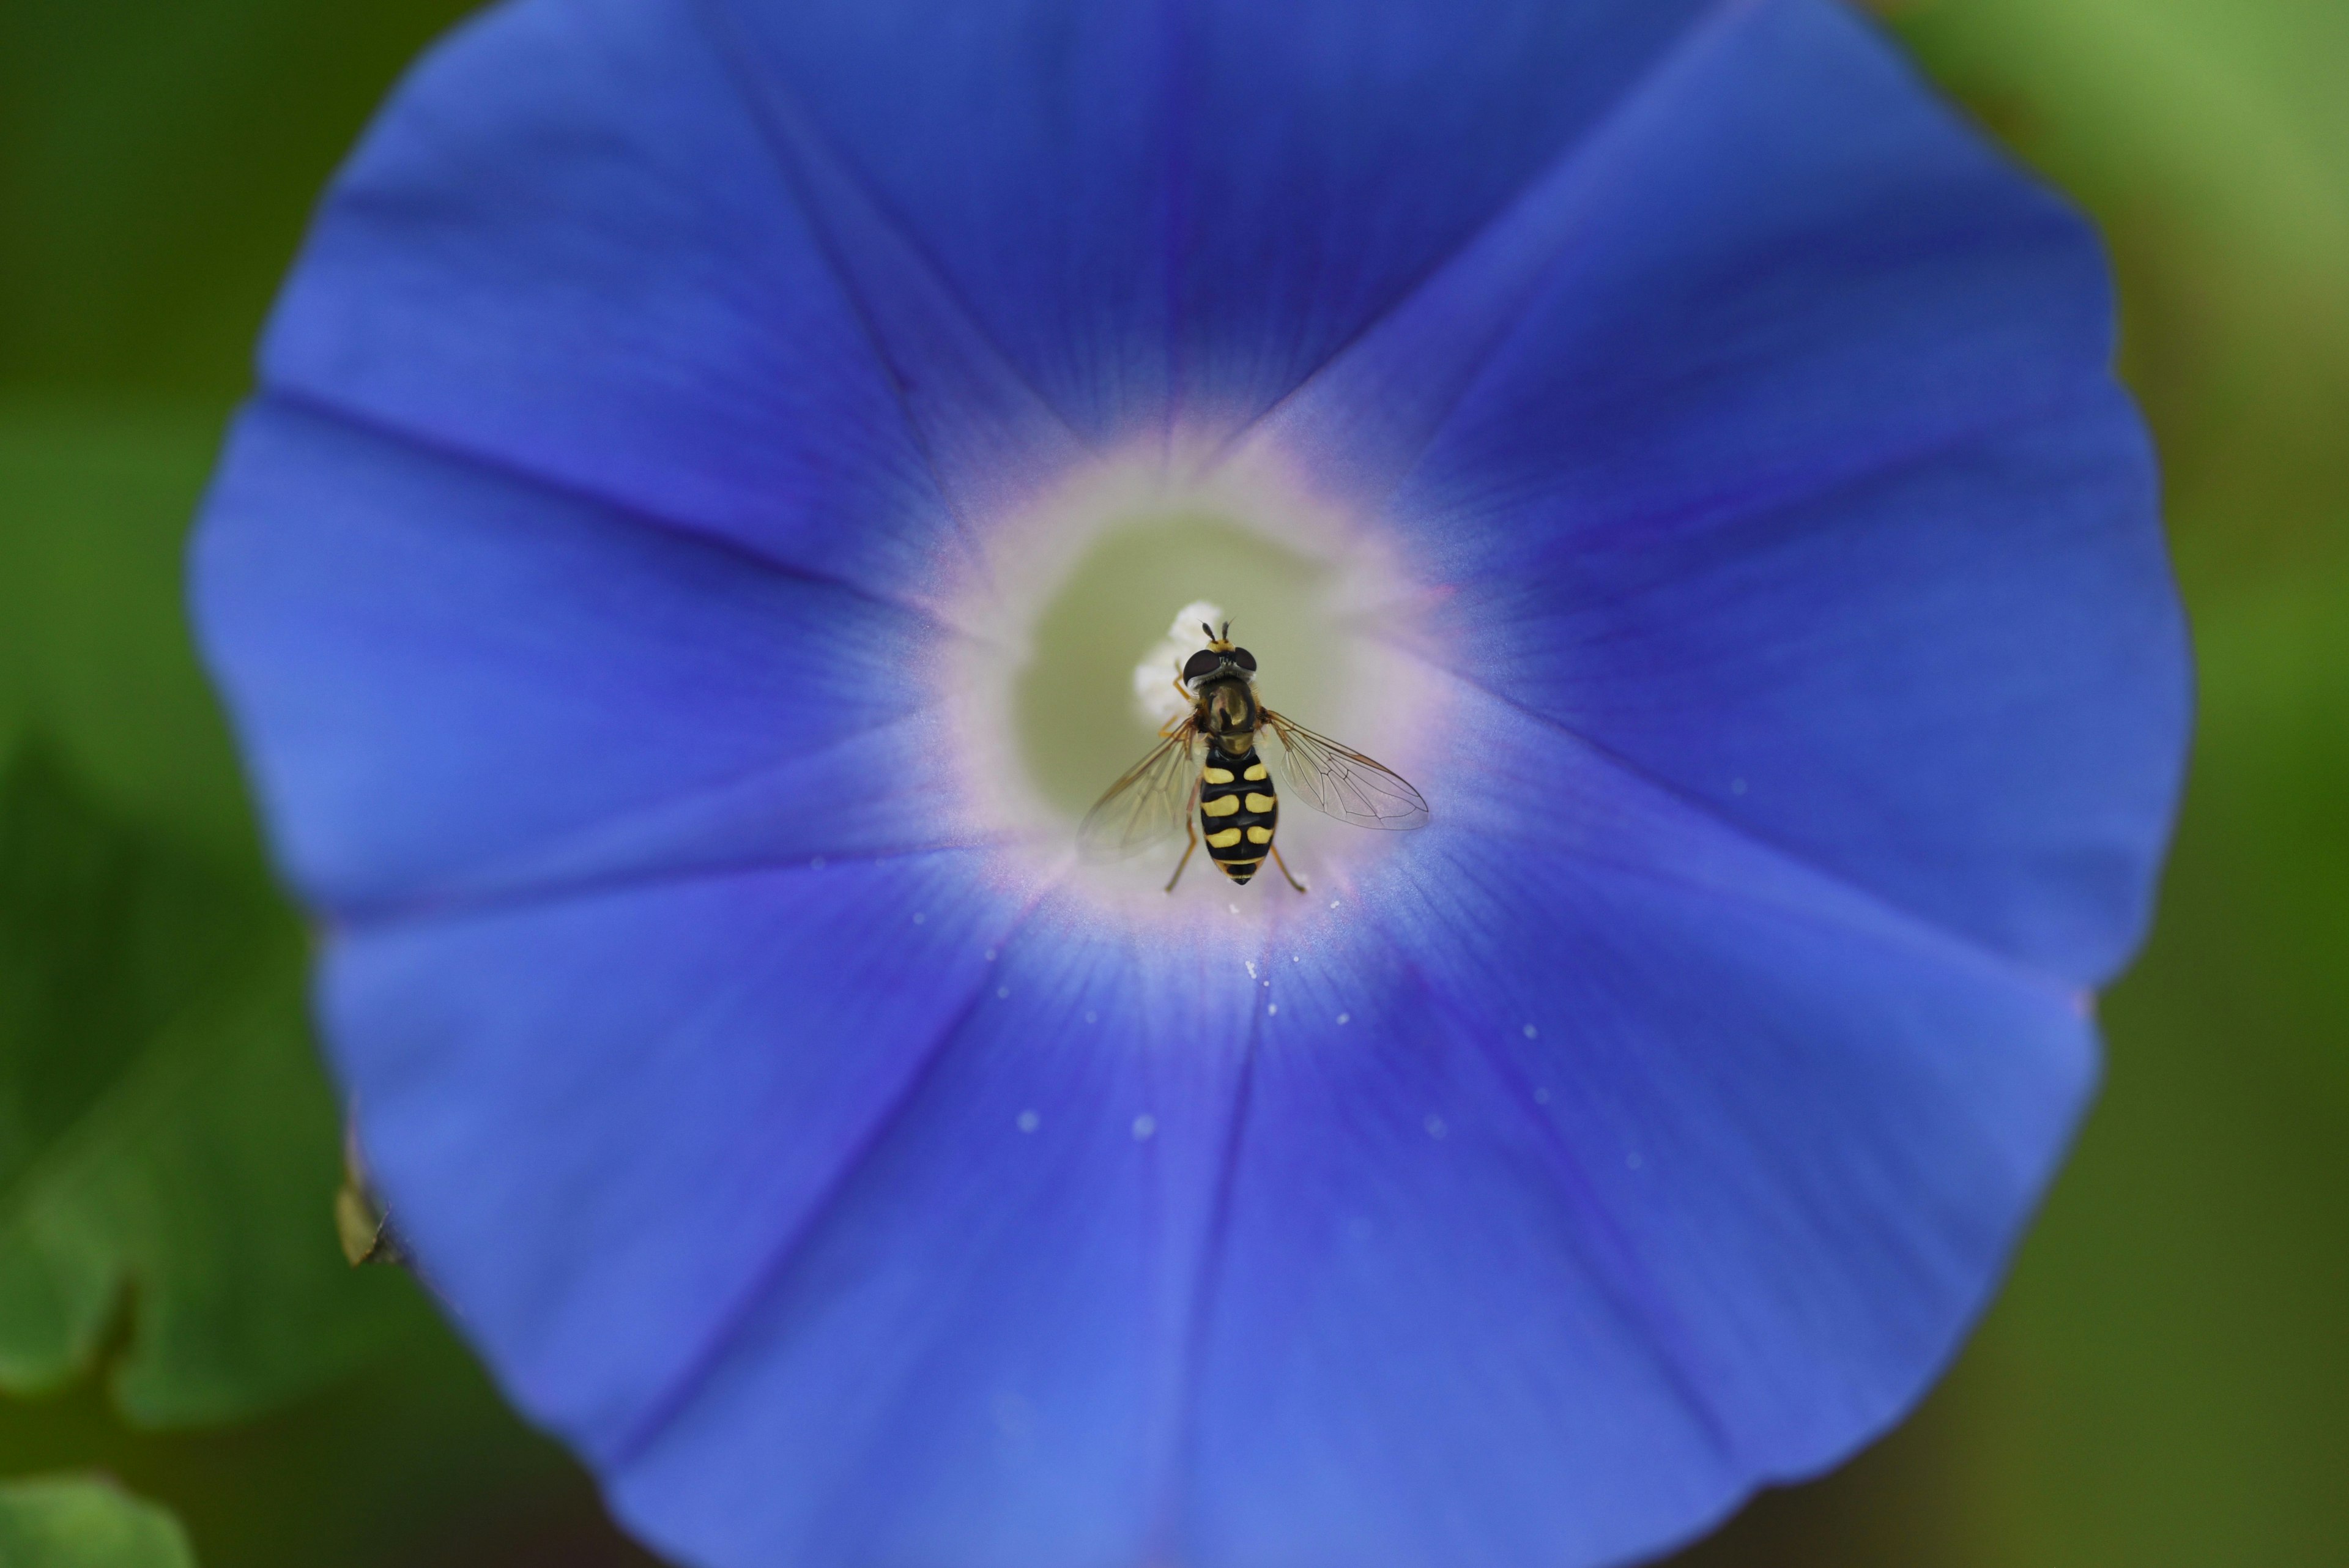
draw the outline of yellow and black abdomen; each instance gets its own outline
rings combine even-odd
[[[1246,752],[1236,755],[1224,750],[1223,741],[1211,741],[1201,779],[1199,806],[1203,839],[1212,858],[1235,883],[1245,884],[1255,875],[1273,841],[1278,810],[1275,786],[1251,740],[1245,741]]]

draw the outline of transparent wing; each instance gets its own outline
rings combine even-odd
[[[1320,812],[1356,825],[1387,831],[1421,828],[1431,819],[1428,805],[1413,786],[1378,762],[1307,729],[1267,709],[1262,719],[1283,747],[1287,763],[1281,773],[1287,786]]]
[[[1193,758],[1196,732],[1194,721],[1187,721],[1110,787],[1086,815],[1077,831],[1081,854],[1089,860],[1104,861],[1126,857],[1181,829],[1198,773]]]

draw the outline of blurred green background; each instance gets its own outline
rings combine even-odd
[[[648,1563],[613,1532],[576,1469],[513,1419],[403,1272],[342,1267],[328,1208],[339,1165],[333,1108],[300,1025],[301,930],[268,889],[230,748],[187,648],[177,583],[181,542],[224,421],[247,383],[248,349],[316,192],[401,65],[465,8],[458,0],[0,0],[0,1563],[211,1564],[214,1568]],[[1949,1380],[1899,1432],[1829,1479],[1767,1495],[1682,1561],[1692,1568],[2178,1568],[2349,1563],[2349,5],[2277,0],[1937,0],[1889,15],[1927,69],[2015,152],[2074,194],[2104,225],[2122,282],[2125,368],[2158,434],[2178,568],[2196,626],[2203,704],[2192,787],[2152,946],[2107,1002],[2108,1087],[2002,1300]]]

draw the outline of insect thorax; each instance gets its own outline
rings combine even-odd
[[[1213,738],[1228,738],[1231,743],[1227,749],[1237,752],[1246,750],[1258,724],[1260,711],[1249,682],[1236,678],[1210,681],[1196,693],[1196,722],[1201,732]]]

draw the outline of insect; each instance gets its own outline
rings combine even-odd
[[[1220,634],[1203,623],[1209,643],[1180,668],[1174,683],[1191,709],[1162,731],[1160,743],[1107,790],[1078,828],[1081,851],[1091,860],[1120,859],[1159,842],[1179,826],[1188,826],[1191,838],[1164,889],[1171,893],[1203,838],[1212,860],[1236,883],[1247,884],[1268,855],[1297,892],[1307,891],[1283,862],[1275,843],[1280,800],[1273,779],[1257,747],[1257,736],[1267,731],[1281,744],[1286,781],[1308,804],[1334,817],[1366,827],[1394,830],[1423,827],[1431,816],[1425,801],[1411,784],[1380,763],[1263,707],[1255,693],[1256,658],[1229,641],[1229,622]]]

